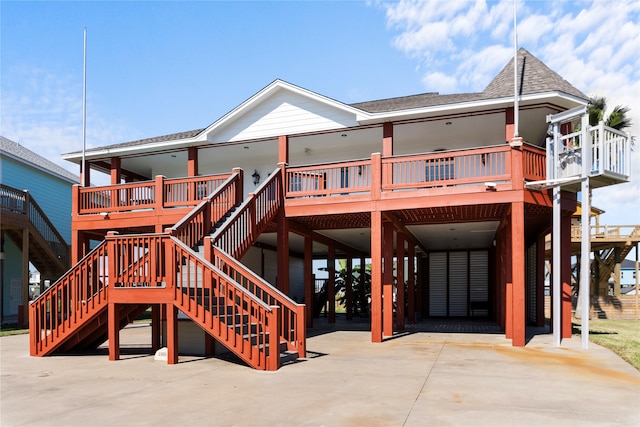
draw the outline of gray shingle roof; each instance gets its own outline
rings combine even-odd
[[[521,95],[554,91],[558,91],[584,99],[589,100],[587,96],[577,89],[538,59],[523,48],[518,50],[518,80],[520,84],[519,90]],[[488,99],[493,98],[499,98],[513,96],[514,90],[513,67],[513,57],[510,61],[490,83],[485,89],[483,93]]]
[[[199,129],[154,137],[143,139],[127,142],[101,147],[86,150],[87,152],[109,148],[127,147],[132,146],[149,144],[161,142],[171,141],[195,137],[206,129],[204,128]]]
[[[47,171],[53,175],[57,175],[66,180],[73,182],[74,184],[79,182],[79,177],[60,166],[15,142],[0,135],[0,152],[14,158],[18,159],[35,167]]]
[[[513,69],[513,57],[509,62],[489,84],[483,92],[445,95],[440,95],[436,93],[430,93],[351,104],[351,106],[372,113],[388,112],[407,109],[420,108],[489,99],[512,97],[514,92]],[[573,86],[522,47],[518,52],[519,78],[521,95],[558,91],[587,100],[587,96]]]

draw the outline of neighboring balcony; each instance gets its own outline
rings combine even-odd
[[[558,155],[559,179],[579,178],[582,174],[583,158],[587,161],[591,188],[597,188],[621,183],[628,182],[630,173],[630,139],[628,134],[606,126],[602,122],[597,126],[589,127],[587,139],[581,130],[560,137]],[[579,184],[574,190],[579,190]]]

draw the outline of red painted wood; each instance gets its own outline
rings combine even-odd
[[[416,296],[415,287],[415,246],[409,242],[408,249],[408,268],[407,266],[408,274],[407,299],[407,309],[408,325],[415,325],[415,294]]]
[[[512,270],[511,274],[512,278],[512,297],[513,337],[512,342],[513,346],[524,346],[526,338],[526,318],[525,295],[525,247],[524,224],[524,203],[512,203],[511,222],[511,248]]]
[[[382,283],[383,231],[382,214],[378,210],[371,213],[371,324],[372,342],[382,342],[383,335],[382,302]]]
[[[108,307],[108,330],[109,352],[109,360],[119,360],[120,356],[119,333],[119,321],[118,306],[114,303],[109,302]]]
[[[563,211],[561,218],[561,232],[560,236],[561,240],[561,263],[560,267],[561,283],[561,334],[561,338],[570,338],[572,335],[572,322],[571,324],[572,312],[571,269],[571,212]]]
[[[385,222],[383,226],[384,239],[383,242],[383,324],[383,332],[385,336],[393,336],[393,291],[394,279],[393,270],[394,248],[394,230],[391,223]]]
[[[306,307],[306,328],[313,328],[313,309],[314,311],[313,302],[314,297],[313,268],[313,239],[309,236],[304,236],[304,295]]]
[[[396,330],[405,330],[405,250],[404,248],[405,244],[405,237],[404,233],[397,233],[397,258],[396,303]]]
[[[328,317],[328,323],[335,323],[336,319],[336,301],[335,282],[336,270],[335,263],[336,259],[335,246],[330,244],[328,248],[327,263],[327,271],[328,275],[327,288]]]

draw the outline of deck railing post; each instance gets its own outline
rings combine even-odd
[[[164,206],[165,192],[164,185],[165,177],[161,175],[157,175],[155,179],[155,207],[156,211],[162,210]]]
[[[269,319],[269,355],[267,363],[267,370],[274,371],[278,370],[280,366],[280,348],[281,308],[278,306],[271,306],[271,315]]]
[[[305,313],[306,307],[303,303],[296,308],[296,333],[298,352],[298,357],[302,358],[306,358],[306,318]]]
[[[372,200],[380,200],[382,188],[383,181],[382,180],[382,176],[381,153],[373,153],[371,156],[371,196]]]

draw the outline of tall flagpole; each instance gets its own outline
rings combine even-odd
[[[82,119],[82,129],[83,147],[82,152],[81,175],[81,185],[85,187],[87,177],[85,169],[86,163],[85,155],[86,147],[86,58],[87,36],[87,30],[85,26],[84,31],[84,38],[83,61],[83,96]]]
[[[518,48],[517,46],[518,42],[517,37],[517,0],[514,0],[514,133],[513,137],[515,138],[519,137],[519,111],[518,88],[518,77],[517,52]]]

